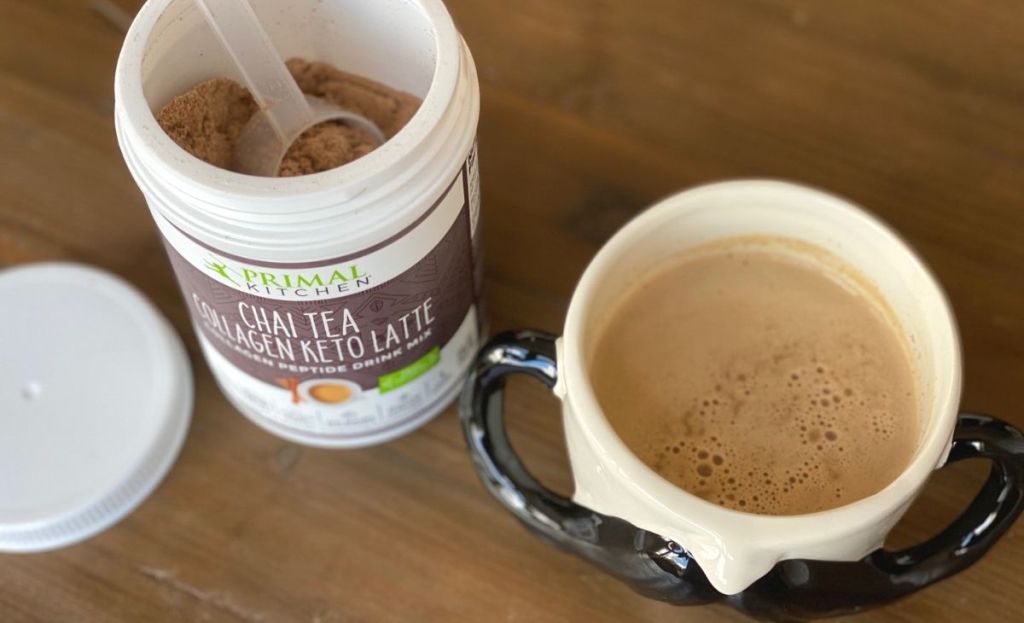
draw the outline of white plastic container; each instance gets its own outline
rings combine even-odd
[[[296,442],[329,447],[353,447],[386,441],[414,429],[441,412],[457,393],[480,337],[479,189],[474,140],[479,116],[479,87],[471,55],[440,0],[306,0],[284,3],[268,0],[252,0],[252,5],[281,55],[323,61],[424,98],[420,110],[396,136],[372,153],[338,169],[297,178],[256,178],[213,167],[182,150],[158,126],[154,113],[176,95],[206,79],[223,76],[238,79],[233,64],[191,0],[149,0],[138,14],[121,51],[115,83],[115,116],[120,147],[161,232],[211,370],[232,404],[260,426]]]

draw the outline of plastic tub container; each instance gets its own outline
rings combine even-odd
[[[224,393],[239,411],[267,430],[299,443],[330,447],[353,447],[383,442],[414,429],[442,411],[457,392],[481,336],[480,290],[479,189],[474,143],[479,114],[479,87],[471,55],[440,0],[341,0],[288,2],[252,0],[253,6],[281,55],[325,62],[423,97],[423,104],[404,129],[376,151],[338,169],[297,178],[257,178],[210,166],[179,148],[158,126],[154,114],[174,96],[211,77],[240,77],[191,0],[149,0],[129,31],[118,62],[115,84],[115,118],[120,148],[163,237],[207,362]]]

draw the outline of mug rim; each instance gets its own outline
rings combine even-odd
[[[566,417],[573,417],[588,443],[598,450],[598,456],[614,464],[608,472],[639,495],[668,510],[680,509],[679,520],[692,525],[710,525],[713,532],[738,532],[756,523],[759,530],[770,526],[778,529],[770,534],[748,534],[749,540],[770,539],[771,548],[785,549],[836,538],[865,529],[910,502],[933,470],[941,467],[947,458],[959,408],[962,368],[960,340],[950,302],[937,279],[916,252],[896,231],[857,203],[809,186],[776,179],[739,179],[699,185],[664,198],[629,221],[606,242],[588,264],[572,296],[559,348],[561,393],[569,407]],[[794,193],[822,208],[844,212],[849,217],[859,219],[898,247],[904,260],[924,276],[927,286],[938,302],[943,335],[938,337],[950,348],[942,365],[947,367],[951,381],[946,387],[935,387],[930,394],[935,401],[928,416],[938,421],[927,428],[912,459],[894,480],[874,494],[828,510],[792,515],[767,515],[729,509],[703,499],[668,481],[636,456],[617,435],[599,405],[590,382],[582,341],[588,304],[600,283],[604,281],[614,260],[634,246],[634,238],[648,222],[670,212],[685,212],[700,203],[730,195],[776,196]]]

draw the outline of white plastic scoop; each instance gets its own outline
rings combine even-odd
[[[307,129],[322,122],[336,120],[367,131],[381,144],[387,140],[382,131],[370,120],[360,115],[346,111],[320,98],[303,94],[280,57],[247,0],[195,0],[209,24],[217,34],[242,74],[245,83],[259,106],[259,111],[245,127],[235,145],[233,167],[238,172],[260,176],[276,176],[287,149]]]

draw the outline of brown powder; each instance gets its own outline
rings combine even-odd
[[[257,110],[257,105],[246,89],[231,80],[220,78],[201,83],[183,94],[176,97],[160,111],[157,118],[160,125],[177,144],[196,157],[221,168],[230,168],[234,143],[247,122]]]
[[[234,144],[245,125],[257,111],[257,105],[247,89],[227,78],[216,78],[199,84],[171,100],[157,115],[158,123],[176,143],[191,154],[215,166],[230,170]],[[393,89],[370,79],[345,72],[325,63],[291,59],[286,64],[303,93],[322,97],[345,109],[362,115],[375,122],[388,139],[394,136],[413,117],[421,102],[415,95]],[[287,152],[278,173],[279,176],[296,176],[324,171],[343,165],[371,152],[378,146],[372,136],[360,129],[337,122],[326,122],[309,129],[296,140]]]

